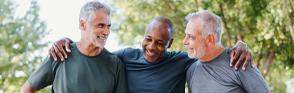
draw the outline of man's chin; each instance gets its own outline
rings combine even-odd
[[[156,63],[156,59],[151,59],[151,57],[146,55],[144,55],[144,58],[150,63]]]
[[[147,58],[148,63],[154,64],[159,62],[155,60],[148,60]]]
[[[192,54],[188,53],[188,57],[194,59],[194,58],[198,59],[198,57]]]
[[[96,45],[97,48],[99,48],[103,49],[104,47],[104,45]]]
[[[96,42],[93,44],[97,47],[102,47],[102,49],[105,45],[105,42]]]

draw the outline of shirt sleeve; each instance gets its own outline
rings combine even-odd
[[[125,49],[121,49],[121,50],[114,51],[113,54],[116,54],[114,55],[118,56],[118,58],[122,60],[123,58]]]
[[[241,85],[247,93],[265,93],[269,91],[270,91],[269,88],[260,72],[259,71],[256,67],[252,68],[248,67],[247,68],[244,72],[244,70],[238,70],[239,74],[238,72],[238,76],[240,79],[241,83],[240,83]]]
[[[115,93],[128,93],[128,87],[126,75],[126,70],[124,64],[120,61],[117,73],[116,82],[117,80],[116,85]]]
[[[49,85],[51,85],[54,79],[52,67],[52,62],[53,62],[52,58],[47,57],[45,60],[35,72],[30,76],[28,80],[29,84],[34,88],[32,89],[39,90]]]

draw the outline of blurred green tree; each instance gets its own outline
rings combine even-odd
[[[36,1],[31,1],[29,9],[26,12],[24,16],[16,16],[16,6],[9,0],[0,0],[0,64],[0,91],[4,91],[4,93],[15,93],[19,92],[19,88],[23,85],[28,77],[35,69],[37,64],[41,62],[41,57],[39,52],[38,54],[38,50],[42,49],[47,44],[40,41],[46,34],[46,27],[43,21],[39,20],[39,13],[38,15],[39,8]]]
[[[223,31],[222,44],[227,47],[232,47],[238,39],[246,42],[254,55],[254,62],[263,74],[274,93],[285,93],[285,81],[290,78],[294,78],[294,38],[294,4],[293,0],[241,0],[113,0],[117,8],[114,18],[117,21],[122,23],[117,33],[118,33],[121,43],[128,46],[140,45],[143,39],[143,35],[146,27],[150,20],[155,16],[163,15],[166,16],[172,20],[175,26],[175,39],[173,44],[171,50],[180,50],[185,51],[182,42],[184,36],[185,22],[184,18],[188,13],[206,9],[211,11],[222,17],[223,24]]]

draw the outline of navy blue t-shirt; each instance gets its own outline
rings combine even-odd
[[[114,52],[122,61],[125,65],[127,70],[127,75],[129,88],[129,92],[132,93],[185,93],[186,71],[193,62],[198,61],[195,59],[190,59],[187,54],[186,52],[167,52],[164,54],[164,58],[159,62],[156,64],[151,64],[147,62],[144,57],[143,50],[141,49],[126,48],[118,51]]]

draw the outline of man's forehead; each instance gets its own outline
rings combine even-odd
[[[149,26],[145,33],[145,37],[151,37],[155,39],[165,40],[166,39],[171,37],[171,34],[169,30],[168,32],[168,29],[160,27],[161,26],[156,25],[154,26]]]
[[[167,23],[161,22],[155,20],[155,21],[150,22],[148,26],[147,25],[146,33],[151,32],[149,31],[153,31],[166,32],[171,33],[171,30]]]
[[[187,34],[191,34],[191,35],[195,34],[199,34],[201,31],[202,26],[201,25],[200,20],[193,20],[192,18],[192,20],[188,22],[186,28],[185,33]]]
[[[99,24],[110,25],[111,24],[111,20],[109,18],[103,17],[105,18],[101,17],[95,17],[97,18],[93,18],[92,21],[93,22],[97,24]]]

